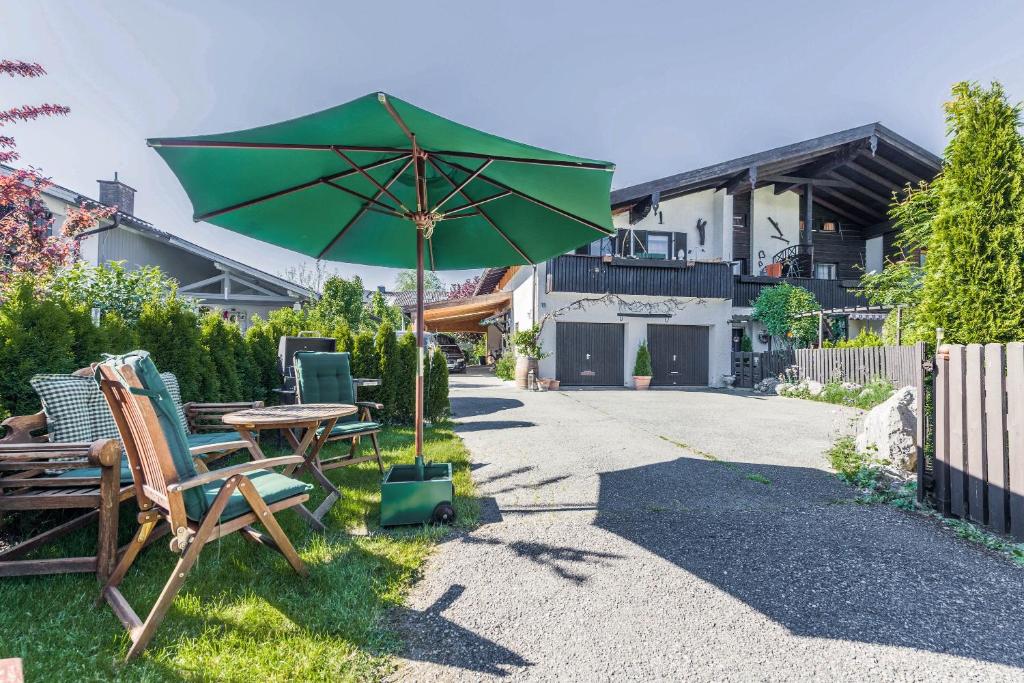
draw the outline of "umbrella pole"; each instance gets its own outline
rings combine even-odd
[[[416,235],[417,265],[416,330],[417,355],[416,368],[415,403],[415,461],[417,478],[421,482],[424,478],[423,440],[424,398],[424,364],[425,360],[424,335],[424,244],[423,227],[417,224]]]

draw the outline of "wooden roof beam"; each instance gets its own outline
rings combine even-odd
[[[870,206],[849,196],[848,194],[837,191],[833,188],[820,188],[818,194],[824,193],[826,197],[831,196],[833,200],[842,202],[863,212],[865,216],[875,216],[880,210],[877,206]],[[887,210],[887,205],[883,205],[881,210],[884,214]]]
[[[899,175],[912,183],[916,183],[923,179],[921,176],[879,155],[875,155],[872,159],[872,161]]]
[[[838,215],[846,218],[861,226],[868,225],[877,222],[850,210],[837,205],[821,197],[820,193],[814,197],[814,202],[831,210]]]
[[[813,164],[799,174],[804,178],[817,178],[850,162],[868,149],[868,142],[863,139],[854,143],[850,143],[840,148],[832,155]],[[778,195],[790,190],[801,184],[806,184],[805,180],[781,185],[777,184],[775,188],[775,194]]]

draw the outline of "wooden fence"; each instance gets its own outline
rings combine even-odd
[[[934,405],[935,456],[932,465],[933,493],[936,505],[943,513],[989,525],[993,531],[1012,534],[1017,540],[1024,540],[1024,342],[1004,345],[994,344],[947,345],[940,348],[935,360]]]
[[[769,377],[778,377],[788,367],[794,365],[794,356],[791,350],[763,352],[732,352],[732,373],[735,377],[734,387],[751,388],[763,379]]]
[[[897,387],[908,386],[919,386],[926,352],[924,342],[911,346],[888,346],[833,349],[798,349],[795,353],[795,362],[802,377],[825,383],[835,380],[866,384],[877,379],[887,379]]]

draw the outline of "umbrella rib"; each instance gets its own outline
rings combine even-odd
[[[367,202],[368,208],[374,208],[369,205],[375,205],[378,210],[400,218],[405,218],[408,216],[397,211],[393,208],[377,200],[377,198],[370,197],[329,180],[324,180],[323,183],[329,186],[363,200],[365,202]],[[378,192],[378,199],[381,193]]]
[[[286,143],[235,141],[186,140],[173,139],[153,139],[147,141],[147,145],[154,148],[165,147],[188,148],[228,148],[311,151],[332,151],[337,148],[350,152],[408,154],[410,150],[395,147],[377,146],[352,146],[325,144]]]
[[[345,225],[338,233],[317,256],[318,260],[323,258],[338,242],[347,232],[370,208],[370,204],[364,204],[360,209]],[[389,186],[399,178],[409,167],[412,164],[413,160],[410,156],[406,162],[384,185]],[[382,194],[378,191],[377,198]]]
[[[409,139],[411,143],[415,146],[415,136],[391,104],[387,97],[384,93],[378,93],[378,100],[385,108],[388,113],[400,128],[405,136]]]
[[[510,191],[502,191],[502,192],[473,201],[468,204],[457,207],[443,214],[444,219],[463,217],[451,215],[466,209],[470,209],[475,208],[483,204],[508,196],[512,194]],[[469,215],[475,215],[476,211],[474,214],[466,214]]]
[[[458,185],[451,190],[431,211],[433,213],[439,211],[443,205],[447,203],[451,198],[460,193],[463,189],[486,169],[494,160],[488,158],[479,168]]]
[[[514,163],[595,170],[614,171],[614,165],[600,162],[594,162],[554,160],[548,160],[535,158],[517,157],[483,154],[468,152],[444,150],[428,150],[431,154],[476,159]]]
[[[517,190],[484,174],[480,174],[480,178],[498,189],[507,190],[516,196],[554,212],[588,227],[604,236],[615,235],[614,231],[610,231],[593,222],[547,203],[541,200]],[[441,159],[446,165],[464,172],[472,172],[460,164],[445,159]]]
[[[198,222],[280,197],[318,185],[327,180],[337,180],[355,174],[356,170],[348,170],[320,178],[241,202],[236,204],[195,216],[193,220]],[[369,170],[385,166],[408,157],[408,153],[400,156],[392,157],[369,164],[365,168]]]
[[[475,210],[527,263],[535,263],[505,232],[501,230],[489,215],[476,205]],[[433,165],[440,175],[446,179],[454,188],[456,184],[434,160],[432,156],[427,156],[427,161]],[[473,201],[464,191],[460,191],[460,195],[468,201]]]
[[[335,148],[333,151],[354,169],[366,178],[382,192],[386,194],[406,213],[410,213],[408,210],[399,199],[361,167],[357,164],[340,149]]]

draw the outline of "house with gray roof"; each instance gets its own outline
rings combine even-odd
[[[57,184],[48,185],[42,192],[43,199],[53,218],[52,230],[57,234],[61,230],[69,207],[84,205],[117,207],[117,212],[101,225],[83,235],[81,241],[81,258],[92,265],[121,261],[130,269],[153,265],[178,282],[179,292],[197,300],[201,307],[220,311],[225,317],[238,322],[244,331],[255,314],[265,318],[270,311],[285,307],[293,307],[317,295],[312,290],[201,246],[158,228],[134,214],[135,189],[120,180],[115,172],[114,180],[100,180],[98,200]],[[0,173],[10,174],[12,168],[0,165]]]

